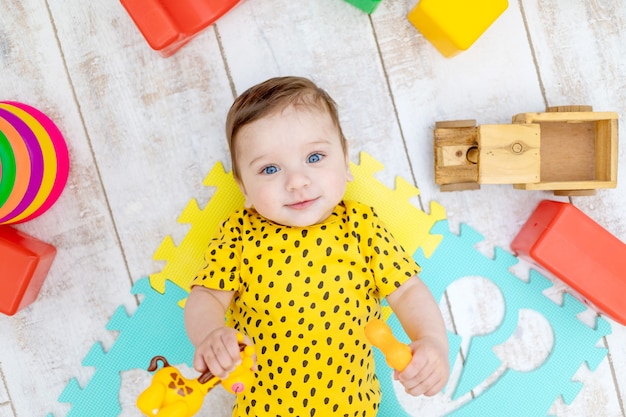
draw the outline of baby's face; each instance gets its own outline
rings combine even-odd
[[[290,105],[282,111],[277,112],[255,121],[243,127],[238,133],[236,142],[237,162],[241,178],[239,184],[246,199],[246,207],[253,207],[264,217],[277,223],[290,226],[307,226],[322,222],[328,218],[336,205],[343,197],[347,182],[351,180],[348,157],[344,152],[340,139],[340,134],[328,113],[314,107],[301,105],[297,106]]]

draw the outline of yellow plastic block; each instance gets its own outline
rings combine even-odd
[[[451,57],[462,51],[467,50],[508,7],[508,0],[420,0],[416,7],[408,15],[408,19],[445,57]]]

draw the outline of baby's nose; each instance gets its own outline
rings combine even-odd
[[[288,177],[287,185],[287,189],[290,191],[309,186],[311,182],[310,180],[310,176],[304,172],[300,171],[296,171],[290,173]]]

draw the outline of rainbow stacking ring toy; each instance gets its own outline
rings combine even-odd
[[[58,199],[66,185],[69,173],[69,155],[67,145],[63,136],[52,120],[40,111],[26,104],[8,101],[0,101],[0,225],[4,224],[19,223],[34,219],[49,209]]]

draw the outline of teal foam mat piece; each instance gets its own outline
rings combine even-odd
[[[378,349],[374,348],[374,354],[377,376],[380,382],[382,393],[381,403],[377,417],[410,417],[411,415],[405,410],[401,406],[395,393],[393,378],[393,369],[388,366],[384,354]],[[411,342],[402,327],[396,315],[392,313],[386,321],[395,337],[397,339],[403,343],[408,344]],[[449,355],[449,361],[453,364],[461,345],[462,340],[460,336],[448,331]],[[387,302],[383,301],[383,308],[389,308]]]
[[[561,395],[566,403],[571,403],[583,385],[572,381],[572,377],[585,361],[593,371],[607,355],[607,350],[595,347],[599,340],[611,331],[609,322],[601,318],[597,318],[595,328],[591,328],[577,319],[576,314],[586,308],[571,296],[565,294],[562,305],[558,305],[541,293],[552,284],[539,273],[532,271],[528,283],[510,273],[509,268],[517,262],[516,257],[496,247],[494,259],[483,256],[474,246],[483,239],[481,235],[464,224],[459,235],[449,232],[447,221],[440,221],[431,229],[432,234],[443,235],[443,240],[428,259],[419,248],[414,257],[423,269],[420,275],[437,300],[441,300],[446,289],[457,280],[469,276],[480,276],[493,282],[500,290],[506,303],[506,313],[499,327],[489,334],[472,338],[460,380],[456,387],[447,387],[455,399],[471,390],[496,371],[501,364],[492,348],[506,341],[516,329],[520,309],[533,310],[544,316],[551,326],[554,334],[553,350],[539,368],[530,372],[506,371],[489,387],[448,414],[452,416],[507,416],[534,417],[545,416],[557,397]],[[119,336],[109,351],[105,352],[101,344],[96,343],[83,361],[83,365],[96,367],[94,375],[85,387],[81,388],[76,380],[71,380],[58,400],[71,403],[71,409],[67,416],[80,417],[90,416],[113,417],[120,415],[119,392],[121,385],[120,372],[135,369],[145,369],[154,355],[165,355],[171,363],[192,365],[193,349],[184,331],[183,310],[178,304],[188,293],[167,280],[164,295],[151,288],[148,278],[142,278],[133,286],[132,293],[146,295],[133,315],[129,316],[121,306],[110,319],[107,329],[120,331]],[[379,417],[401,417],[423,414],[426,410],[404,410],[395,394],[392,372],[381,353],[375,348],[376,367],[383,393]],[[458,356],[461,344],[461,336],[448,332],[451,364]],[[387,321],[398,338],[408,342],[396,317],[392,314]]]
[[[123,306],[117,309],[107,325],[107,329],[121,332],[109,351],[105,352],[100,343],[95,343],[82,362],[83,366],[95,367],[95,373],[85,387],[81,388],[76,379],[71,379],[59,398],[60,402],[72,404],[71,408],[67,416],[78,417],[96,416],[101,417],[118,416],[121,412],[119,401],[119,393],[121,386],[121,372],[134,369],[146,369],[154,356],[161,355],[166,356],[171,364],[186,364],[191,367],[194,350],[186,335],[183,319],[183,309],[178,306],[178,302],[187,297],[187,292],[167,280],[165,294],[160,294],[151,287],[148,278],[142,278],[136,282],[131,291],[134,294],[144,294],[144,298],[133,315],[129,316]]]
[[[566,403],[571,403],[583,385],[572,381],[573,376],[585,362],[594,371],[607,354],[607,349],[596,347],[600,339],[611,332],[610,324],[601,317],[596,318],[595,328],[588,327],[575,316],[588,308],[568,294],[564,294],[562,305],[557,304],[542,293],[545,289],[552,286],[551,282],[537,271],[531,270],[528,282],[517,277],[508,270],[517,262],[517,258],[500,248],[495,248],[493,259],[485,256],[474,246],[484,238],[473,229],[463,223],[459,236],[449,230],[448,222],[444,220],[435,224],[430,233],[445,236],[430,258],[426,258],[419,248],[414,257],[423,269],[420,275],[438,300],[443,296],[443,292],[454,282],[465,277],[483,277],[497,285],[506,303],[504,318],[494,332],[471,338],[460,379],[453,395],[453,400],[480,385],[502,365],[492,348],[510,339],[517,328],[520,310],[531,310],[543,316],[552,328],[554,341],[551,352],[539,367],[529,372],[520,372],[508,369],[490,386],[450,414],[454,416],[545,416],[556,399],[561,395]]]

